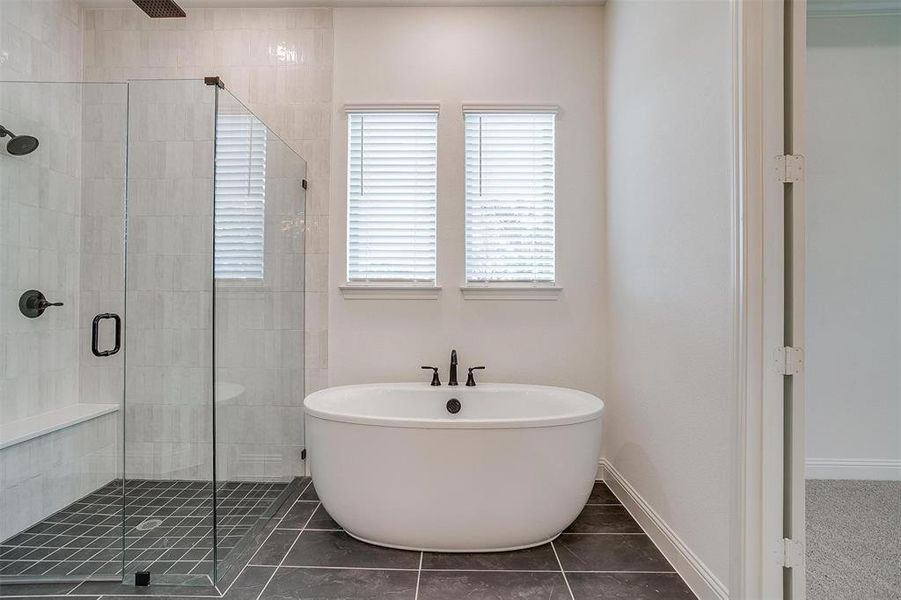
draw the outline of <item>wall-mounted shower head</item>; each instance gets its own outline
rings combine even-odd
[[[185,11],[172,0],[133,0],[133,2],[151,18],[182,18],[186,17]]]
[[[0,138],[7,136],[11,138],[7,144],[7,150],[9,154],[17,156],[27,155],[32,152],[38,147],[39,143],[38,138],[27,135],[22,135],[18,136],[13,133],[0,124]]]

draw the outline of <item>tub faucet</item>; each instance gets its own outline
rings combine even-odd
[[[451,352],[450,368],[449,373],[449,379],[448,386],[458,386],[457,375],[457,363],[458,365],[456,349]]]

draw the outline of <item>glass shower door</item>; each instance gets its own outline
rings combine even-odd
[[[122,551],[122,493],[119,426],[121,416],[123,355],[117,352],[115,319],[96,316],[122,314],[127,95],[124,84],[0,82],[0,124],[5,132],[0,149],[0,582],[71,581],[120,578]]]
[[[213,160],[215,109],[215,89],[199,80],[130,81],[129,86],[129,139],[126,283],[127,311],[125,385],[125,582],[211,585],[214,567],[212,353],[212,258]]]

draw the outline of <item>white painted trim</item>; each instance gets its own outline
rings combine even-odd
[[[467,300],[526,300],[549,301],[558,300],[563,288],[551,285],[547,286],[538,285],[530,286],[495,285],[465,285],[460,288],[463,298]]]
[[[344,113],[371,113],[394,112],[421,113],[440,113],[440,103],[436,102],[432,103],[362,103],[346,104],[343,108]]]
[[[489,104],[467,103],[463,103],[462,108],[464,114],[469,113],[545,113],[560,114],[560,106],[553,104],[538,104],[534,105],[526,104],[511,104],[493,103]]]
[[[783,512],[782,500],[783,454],[782,376],[770,367],[773,349],[783,344],[783,184],[774,177],[773,160],[783,152],[783,15],[783,2],[751,2],[732,0],[735,34],[733,54],[735,101],[733,126],[737,128],[734,151],[736,162],[735,185],[739,186],[733,206],[733,233],[734,330],[735,441],[734,484],[731,496],[733,552],[729,586],[736,600],[782,599],[782,567],[774,558],[782,538]]]
[[[808,458],[805,464],[805,479],[812,479],[872,480],[901,481],[901,459],[852,459],[830,458]]]
[[[387,299],[398,300],[437,300],[441,293],[441,286],[427,285],[355,284],[348,284],[338,286],[345,300],[383,300]]]
[[[696,595],[702,600],[729,600],[728,589],[640,494],[615,468],[606,458],[601,458],[599,465],[603,472],[603,479],[621,502]]]
[[[755,540],[754,528],[759,526],[753,519],[753,501],[746,492],[753,483],[751,476],[757,456],[748,438],[749,410],[749,346],[748,327],[750,321],[748,295],[746,242],[747,238],[747,195],[745,158],[746,124],[753,119],[745,112],[750,101],[745,95],[750,87],[745,80],[747,68],[746,61],[756,59],[756,55],[744,51],[748,36],[745,28],[756,21],[746,19],[744,3],[732,0],[730,4],[732,24],[732,128],[731,136],[732,168],[731,212],[732,326],[731,386],[735,397],[731,418],[735,428],[730,504],[732,508],[730,518],[732,545],[729,586],[738,592],[736,597],[748,597],[747,581],[752,578],[756,563],[753,559]]]

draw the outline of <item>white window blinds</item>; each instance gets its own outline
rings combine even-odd
[[[465,259],[466,282],[538,282],[551,283],[555,281],[555,118],[554,112],[538,113],[490,113],[466,112],[465,117]]]
[[[347,278],[351,282],[434,282],[436,278],[437,129],[437,112],[349,112],[348,165]]]
[[[214,254],[215,278],[222,279],[263,280],[264,271],[264,239],[267,129],[255,116],[245,113],[236,114],[220,113],[217,117],[216,140],[215,193],[215,250]]]

